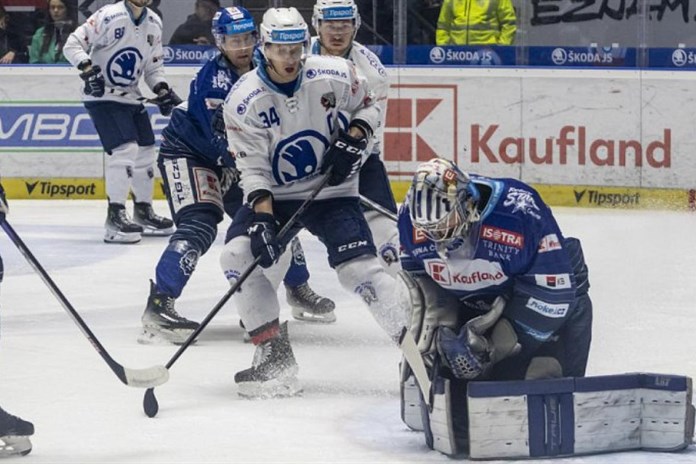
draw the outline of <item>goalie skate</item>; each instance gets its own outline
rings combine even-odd
[[[179,315],[174,308],[175,298],[169,296],[158,292],[155,283],[151,281],[151,287],[147,305],[142,318],[143,329],[138,339],[138,343],[145,344],[170,343],[179,345],[184,343],[199,326],[196,322],[187,319]]]
[[[328,298],[319,295],[313,291],[306,282],[296,287],[286,286],[286,300],[292,309],[292,314],[295,319],[307,322],[322,323],[333,323],[336,321],[335,308],[335,303]]]
[[[134,222],[143,228],[142,234],[146,236],[168,236],[174,233],[175,228],[173,223],[170,219],[157,215],[154,211],[151,204],[142,202],[136,202],[134,208]]]
[[[251,368],[238,372],[235,376],[235,381],[238,385],[238,394],[243,397],[254,399],[264,399],[268,398],[294,396],[300,393],[301,389],[297,376],[299,369],[289,342],[286,322],[281,325],[280,335],[257,346]]]

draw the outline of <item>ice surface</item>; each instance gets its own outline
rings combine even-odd
[[[448,458],[426,448],[421,434],[410,431],[400,422],[397,365],[400,357],[359,300],[343,291],[326,262],[323,246],[304,231],[301,236],[312,274],[311,287],[337,301],[338,323],[324,327],[290,320],[290,332],[305,393],[299,398],[258,401],[238,399],[232,375],[250,365],[253,347],[243,343],[236,309],[230,304],[221,311],[201,337],[172,367],[170,382],[155,390],[161,407],[156,419],[148,419],[142,411],[143,390],[130,388],[120,383],[6,236],[0,232],[0,251],[5,262],[6,277],[1,288],[2,341],[0,345],[0,406],[35,423],[34,451],[19,463],[303,462],[452,462]],[[581,237],[589,266],[595,312],[594,336],[588,375],[642,371],[673,373],[696,377],[696,307],[696,215],[682,212],[584,210],[558,208],[557,217],[565,234]],[[121,364],[134,368],[166,363],[176,349],[173,345],[143,346],[135,343],[154,268],[167,240],[147,237],[138,245],[107,245],[102,242],[105,201],[35,201],[11,201],[10,222],[109,352]],[[176,306],[183,315],[201,321],[228,288],[218,265],[223,233],[204,258]],[[625,453],[563,460],[569,463],[619,463],[696,462],[694,449],[679,454]],[[292,319],[281,288],[282,319]],[[162,214],[167,206],[159,201],[155,209]]]

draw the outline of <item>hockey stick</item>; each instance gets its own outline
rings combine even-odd
[[[430,393],[431,391],[431,381],[428,375],[426,367],[413,335],[408,328],[404,328],[399,339],[399,347],[414,375],[421,391],[424,402],[429,407],[431,403]]]
[[[122,97],[137,101],[143,103],[149,103],[157,105],[156,99],[146,97],[137,95],[114,87],[110,87],[106,93],[108,95],[113,95],[118,97]]]
[[[391,211],[379,204],[360,194],[360,203],[364,206],[368,208],[372,209],[382,214],[395,222],[399,221],[398,220],[397,215]]]
[[[192,344],[213,318],[241,286],[251,273],[255,270],[259,263],[261,257],[257,257],[239,277],[237,281],[231,286],[222,298],[218,301],[198,327],[179,348],[165,366],[166,369],[170,369],[187,348]],[[307,207],[327,184],[330,176],[330,170],[324,176],[321,181],[309,195],[307,199],[303,202],[282,228],[278,234],[278,240],[282,241]],[[154,393],[154,388],[149,388],[145,393],[143,401],[143,405],[144,411],[149,418],[155,417],[158,412],[159,406]]]
[[[167,369],[163,366],[155,366],[143,369],[135,369],[125,368],[111,357],[71,304],[8,222],[0,219],[0,225],[14,244],[41,278],[71,317],[91,344],[101,356],[118,378],[125,384],[132,387],[149,388],[163,384],[168,380],[169,374]]]

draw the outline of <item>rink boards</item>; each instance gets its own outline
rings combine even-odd
[[[517,178],[535,185],[551,205],[612,208],[694,208],[696,201],[696,159],[690,129],[696,97],[695,73],[686,72],[582,69],[445,68],[412,67],[388,69],[391,82],[383,143],[384,157],[397,200],[401,200],[416,164],[437,155],[456,161],[463,169],[489,176]],[[105,198],[103,183],[103,155],[94,129],[79,100],[80,81],[75,70],[64,66],[43,67],[0,67],[3,86],[0,96],[0,173],[11,198]],[[187,95],[189,82],[197,67],[167,67],[170,82],[182,97]],[[153,107],[147,108],[157,136],[168,121]]]

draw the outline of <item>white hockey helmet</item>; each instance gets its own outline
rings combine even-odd
[[[284,44],[288,45],[301,43],[304,47],[304,53],[307,54],[309,50],[310,38],[308,27],[302,16],[294,6],[289,8],[270,8],[264,13],[262,22],[260,26],[261,40],[261,51],[265,54],[265,47],[269,44]]]
[[[354,24],[354,38],[361,24],[361,18],[357,6],[353,0],[317,0],[313,8],[312,24],[314,29],[318,32],[319,30],[320,21],[343,20],[353,20]]]
[[[437,243],[446,243],[459,238],[466,238],[472,224],[479,220],[480,216],[476,207],[480,197],[478,190],[467,174],[462,171],[451,161],[440,158],[436,158],[419,165],[413,179],[408,195],[408,202],[410,217],[414,227],[424,232],[428,238]]]

